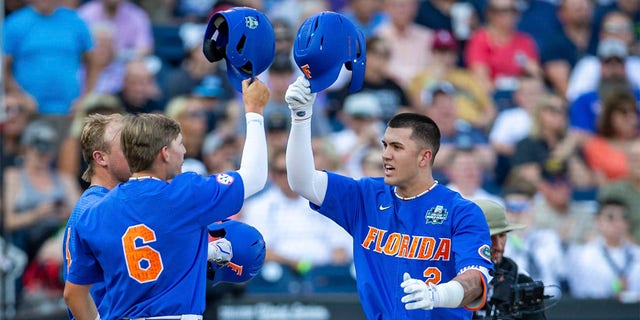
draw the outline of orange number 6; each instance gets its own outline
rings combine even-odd
[[[144,283],[157,280],[163,269],[163,263],[159,252],[150,247],[147,243],[156,241],[155,232],[144,224],[139,224],[128,228],[122,238],[122,242],[129,276],[141,283]],[[137,247],[135,242],[139,237],[144,245]],[[140,264],[144,261],[146,262],[145,268]]]

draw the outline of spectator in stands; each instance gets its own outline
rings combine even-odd
[[[640,28],[640,2],[632,0],[633,1],[621,0],[615,0],[611,1],[604,1],[595,8],[594,21],[595,30],[594,31],[594,36],[596,36],[605,29],[604,23],[603,23],[607,16],[610,12],[617,11],[627,16],[632,24],[633,36],[634,42],[630,48],[629,47],[631,53],[636,56],[640,54]]]
[[[551,295],[559,299],[561,292],[560,284],[564,281],[566,272],[566,264],[557,262],[564,261],[564,253],[559,236],[553,229],[541,229],[534,226],[535,212],[533,208],[533,200],[536,193],[536,186],[522,177],[518,171],[514,171],[508,178],[504,187],[503,197],[508,221],[527,226],[521,230],[515,230],[507,234],[507,241],[504,251],[504,255],[510,257],[522,269],[527,271],[532,279],[542,281],[545,285],[545,294]]]
[[[410,83],[409,88],[415,106],[423,103],[421,95],[423,89],[438,81],[446,81],[452,84],[456,90],[455,101],[458,111],[458,118],[466,121],[475,127],[482,130],[490,127],[496,114],[496,110],[491,97],[485,86],[477,84],[475,77],[466,69],[457,66],[459,44],[451,31],[441,29],[435,31],[432,44],[432,56],[428,66],[422,70]]]
[[[519,6],[521,9],[521,15],[518,24],[518,30],[519,30],[532,36],[536,42],[539,48],[543,46],[545,41],[549,38],[549,35],[560,32],[561,28],[560,22],[558,20],[557,8],[558,2],[545,0],[525,0],[518,2]],[[544,20],[544,24],[540,22]]]
[[[514,154],[516,145],[520,141],[530,135],[533,124],[533,119],[534,111],[537,99],[546,93],[546,89],[541,79],[528,75],[519,77],[518,86],[513,95],[513,101],[516,107],[503,110],[499,112],[493,124],[489,134],[489,140],[497,155],[497,161],[495,170],[496,174],[496,182],[502,183],[508,174],[510,167],[509,158]]]
[[[75,115],[70,128],[69,133],[62,141],[59,155],[57,161],[57,166],[59,171],[71,176],[76,177],[76,179],[83,190],[89,187],[89,183],[81,178],[82,174],[86,170],[87,166],[86,162],[82,159],[82,154],[80,142],[80,136],[84,122],[86,116],[97,113],[105,115],[116,113],[124,114],[124,109],[121,104],[119,99],[114,95],[100,94],[95,93],[89,95],[83,100],[81,108]]]
[[[115,93],[121,90],[126,65],[128,61],[145,57],[153,53],[153,38],[150,20],[148,14],[135,4],[127,0],[89,0],[76,9],[78,14],[92,30],[99,28],[110,31],[114,57],[110,64],[100,71],[100,77],[98,82],[101,86],[97,87],[99,93]]]
[[[286,147],[288,139],[290,124],[289,114],[285,113],[281,111],[275,111],[269,113],[267,118],[265,120],[265,125],[268,150],[270,152],[274,152],[281,149]]]
[[[627,160],[627,151],[630,145],[640,139],[638,107],[636,99],[629,90],[621,90],[607,95],[602,102],[602,112],[598,119],[598,127],[597,134],[588,138],[583,145],[583,151],[586,163],[594,174],[595,184],[599,186],[609,181],[614,181],[626,177],[629,173],[629,164]]]
[[[117,95],[126,112],[134,114],[154,112],[161,113],[165,110],[160,101],[161,94],[157,86],[155,72],[158,70],[152,70],[152,66],[146,63],[146,60],[140,59],[128,61],[126,67],[122,90],[117,93]]]
[[[367,50],[366,55],[367,64],[366,66],[363,85],[359,92],[374,94],[381,109],[380,119],[384,122],[388,121],[393,115],[402,110],[410,108],[411,104],[407,94],[400,84],[389,76],[389,66],[387,61],[391,54],[391,50],[389,44],[382,38],[378,36],[373,36],[367,39],[366,46]],[[336,118],[338,112],[342,109],[345,100],[349,94],[348,85],[346,85],[330,96],[330,117]],[[339,122],[338,129],[344,124]]]
[[[3,24],[4,76],[5,90],[10,91],[18,91],[32,96],[38,104],[38,112],[47,118],[57,132],[57,137],[61,138],[65,136],[70,124],[70,114],[75,109],[71,106],[84,95],[92,91],[95,85],[98,73],[93,56],[93,44],[88,27],[75,11],[60,5],[61,0],[31,0],[28,5],[10,15]],[[81,84],[77,76],[84,63],[87,75]]]
[[[243,221],[257,228],[262,234],[267,244],[267,250],[266,261],[273,261],[281,264],[300,274],[306,274],[313,266],[333,264],[344,264],[350,262],[350,255],[351,237],[337,225],[324,216],[313,214],[306,200],[295,193],[288,186],[285,162],[285,150],[281,149],[272,153],[270,161],[269,175],[273,184],[259,195],[248,200],[243,208],[240,216]]]
[[[492,194],[483,188],[484,178],[485,177],[481,163],[477,156],[473,146],[463,148],[458,148],[448,157],[445,172],[449,182],[446,186],[454,191],[458,192],[465,198],[471,200],[477,200],[481,199],[490,200],[501,204],[504,202],[499,197]]]
[[[492,172],[495,164],[495,152],[488,143],[486,135],[481,131],[473,127],[467,122],[458,118],[457,106],[453,97],[456,95],[456,90],[449,82],[437,82],[423,90],[422,97],[425,103],[423,112],[434,120],[438,125],[441,135],[441,144],[434,165],[434,176],[443,183],[447,180],[442,171],[446,166],[451,155],[456,149],[467,149],[473,147],[474,152],[480,162],[483,172]]]
[[[345,8],[340,12],[353,22],[363,33],[366,39],[367,39],[374,35],[375,29],[389,20],[388,16],[383,10],[383,1],[379,0],[349,0]]]
[[[416,76],[417,72],[426,67],[431,58],[431,46],[433,34],[432,30],[425,27],[414,22],[417,13],[418,5],[418,0],[384,0],[384,10],[389,16],[390,20],[378,27],[375,33],[385,40],[390,49],[390,55],[387,61],[389,74],[395,80],[405,89],[408,85],[409,81]]]
[[[627,79],[633,88],[640,88],[640,57],[629,54],[629,50],[634,41],[633,28],[631,19],[623,13],[618,11],[612,11],[606,15],[602,21],[603,27],[599,34],[599,38],[596,49],[592,54],[585,56],[579,60],[572,70],[568,85],[566,97],[572,103],[580,97],[590,92],[597,91],[603,80],[609,80],[612,76]],[[619,58],[622,64],[614,65],[610,59],[614,57]],[[617,40],[623,44],[624,50],[621,47],[619,43],[613,43],[610,39]]]
[[[215,85],[203,82],[211,80],[205,80],[208,76],[217,77],[218,85],[216,98],[225,100],[233,97],[233,91],[227,79],[225,71],[221,69],[220,61],[212,63],[207,60],[204,55],[202,50],[203,36],[205,31],[206,25],[192,24],[188,23],[180,26],[179,34],[182,41],[185,57],[178,67],[172,69],[165,74],[160,85],[166,101],[170,100],[176,96],[181,95],[190,94],[199,84]]]
[[[518,170],[529,182],[536,183],[541,180],[543,168],[551,164],[556,167],[568,165],[571,181],[577,185],[589,184],[578,179],[583,176],[590,176],[588,169],[580,160],[576,153],[579,143],[575,136],[567,134],[567,112],[564,100],[556,95],[549,94],[538,98],[536,101],[532,117],[533,123],[530,135],[516,144],[514,153],[510,159],[511,170]]]
[[[99,25],[104,25],[110,27],[113,31],[114,46],[116,51],[116,62],[123,64],[131,60],[145,57],[153,53],[153,38],[150,20],[148,14],[135,4],[127,0],[90,0],[77,8],[78,13],[83,20],[91,27]]]
[[[384,176],[384,166],[382,160],[382,149],[378,147],[371,147],[366,149],[365,153],[361,161],[360,166],[362,170],[360,176],[365,177],[379,177]]]
[[[165,110],[165,114],[171,118],[177,121],[180,125],[183,141],[186,152],[184,156],[185,160],[190,158],[194,161],[202,162],[202,148],[205,137],[207,133],[207,120],[204,106],[199,100],[189,96],[178,96],[169,101]]]
[[[285,19],[279,18],[281,19],[273,19],[271,22],[274,30],[275,42],[275,48],[276,54],[284,53],[292,55],[292,49],[296,31],[292,26],[290,22]]]
[[[362,170],[360,164],[364,156],[367,149],[374,147],[379,148],[381,139],[383,134],[384,126],[380,119],[382,114],[379,102],[375,95],[369,92],[359,92],[346,97],[343,109],[340,114],[340,118],[345,125],[344,129],[334,133],[329,137],[334,146],[345,168],[345,172],[350,176],[354,178],[360,178]]]
[[[239,168],[239,156],[241,153],[238,142],[236,137],[228,133],[217,131],[211,131],[206,137],[204,141],[202,150],[203,154],[203,161],[209,174],[215,174]]]
[[[541,76],[541,70],[538,49],[532,37],[516,30],[519,12],[514,0],[489,0],[487,6],[487,21],[484,27],[474,31],[466,46],[465,63],[474,75],[479,83],[485,84],[490,92],[511,92],[515,87],[517,77],[526,73],[536,76]]]
[[[629,241],[629,208],[622,202],[613,198],[601,200],[594,220],[598,230],[598,237],[581,246],[576,247],[564,262],[572,267],[569,277],[571,295],[576,298],[603,299],[610,299],[621,298],[621,294],[640,294],[640,246]]]
[[[24,130],[29,122],[33,119],[37,112],[37,106],[34,100],[25,95],[15,92],[7,92],[4,97],[4,108],[5,118],[0,126],[3,137],[2,142],[2,156],[0,159],[0,171],[8,167],[18,165],[18,161],[20,150],[20,140]]]
[[[613,182],[606,183],[599,188],[598,193],[598,199],[600,201],[614,197],[623,201],[629,210],[630,231],[632,238],[635,243],[640,244],[640,141],[636,140],[628,146],[627,152],[629,168],[629,175],[624,179]]]
[[[602,111],[602,102],[606,96],[612,92],[622,91],[626,90],[631,91],[638,102],[640,99],[640,89],[633,87],[628,80],[624,62],[627,57],[626,47],[618,40],[608,39],[602,41],[599,46],[599,57],[602,62],[601,65],[600,75],[601,79],[597,89],[580,95],[571,105],[569,118],[570,126],[570,131],[575,135],[579,137],[581,141],[597,133],[597,123]]]
[[[199,85],[193,88],[191,95],[203,104],[207,120],[207,131],[220,130],[227,132],[233,132],[236,128],[236,123],[242,111],[242,107],[237,99],[231,99],[233,90],[228,82],[226,75],[222,76],[215,74],[204,77]]]
[[[557,13],[560,26],[558,32],[548,34],[546,39],[540,47],[540,52],[541,60],[545,77],[553,89],[556,94],[565,97],[567,90],[571,71],[581,57],[587,54],[588,50],[591,46],[592,20],[594,6],[591,0],[563,0],[558,5]]]
[[[566,167],[553,167],[549,162],[543,170],[542,179],[537,183],[538,195],[533,202],[533,211],[535,215],[534,226],[539,229],[549,229],[554,230],[559,237],[561,242],[565,248],[572,243],[584,243],[592,238],[594,233],[592,219],[594,213],[590,201],[577,201],[572,198],[572,187]]]
[[[35,258],[43,243],[48,239],[55,236],[56,232],[63,226],[80,194],[80,189],[73,176],[61,173],[52,166],[56,154],[55,143],[57,139],[55,130],[43,120],[35,120],[27,126],[21,138],[21,150],[22,161],[20,165],[7,168],[4,173],[4,194],[5,204],[4,225],[11,243],[27,254],[27,270],[22,282],[24,286],[34,290],[24,291],[25,301],[30,301],[51,293],[59,299],[62,295],[62,283],[59,276],[60,266],[56,265],[48,268],[38,263]],[[46,270],[53,271],[46,274]],[[23,292],[21,287],[18,292]]]

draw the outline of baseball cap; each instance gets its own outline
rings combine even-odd
[[[606,60],[612,58],[616,58],[625,59],[628,55],[627,47],[623,41],[616,39],[604,39],[600,41],[597,49],[597,53],[598,57],[602,60]]]
[[[381,114],[381,109],[380,104],[378,98],[374,94],[365,92],[361,92],[347,96],[344,102],[344,111],[352,117],[371,118],[379,117]]]
[[[55,130],[47,123],[41,120],[35,120],[28,124],[23,133],[21,139],[21,145],[25,147],[34,147],[39,153],[43,153],[55,151],[57,143],[58,136]]]
[[[446,81],[437,81],[426,86],[423,90],[422,95],[421,94],[423,103],[428,104],[432,104],[434,97],[438,94],[443,93],[450,96],[454,95],[456,91],[454,86],[450,83]]]
[[[106,114],[111,113],[123,113],[124,109],[120,101],[117,96],[110,94],[102,94],[92,93],[86,97],[82,106],[82,111],[87,115],[95,113],[102,113]]]
[[[434,36],[432,42],[432,50],[454,50],[458,48],[458,44],[456,39],[454,35],[451,31],[444,29],[440,29],[435,31]]]
[[[221,98],[224,96],[224,92],[222,80],[219,76],[211,75],[203,78],[200,84],[193,89],[192,94],[197,97],[212,98]]]
[[[266,253],[266,248],[264,239],[260,232],[252,226],[236,220],[229,219],[208,225],[209,235],[215,238],[223,237],[231,242],[233,253],[231,260],[228,265],[220,267],[214,264],[210,267],[216,271],[213,277],[213,286],[223,282],[232,283],[244,283],[250,280],[258,274],[264,264]]]
[[[490,230],[490,235],[494,235],[515,230],[519,230],[527,227],[525,225],[509,223],[506,218],[506,212],[504,208],[497,203],[493,201],[484,199],[474,200],[474,201],[482,210]]]
[[[566,184],[570,182],[569,181],[567,163],[564,161],[552,158],[549,158],[544,162],[541,173],[541,176],[543,180],[553,185],[554,184],[562,183]]]
[[[203,143],[202,152],[204,155],[208,155],[216,151],[225,146],[232,145],[236,142],[233,136],[229,134],[221,132],[212,131],[212,132],[208,134],[205,138]]]

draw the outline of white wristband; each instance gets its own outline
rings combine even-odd
[[[435,287],[434,302],[434,308],[456,308],[460,306],[464,297],[464,289],[460,283],[454,280],[453,280],[446,283],[440,284]]]

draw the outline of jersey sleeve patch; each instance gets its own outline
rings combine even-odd
[[[479,255],[486,260],[490,262],[491,262],[491,251],[490,247],[486,244],[483,244],[478,250]]]
[[[223,173],[216,175],[216,181],[220,184],[229,186],[227,185],[229,185],[233,184],[234,180],[235,179],[231,176],[227,174]]]

